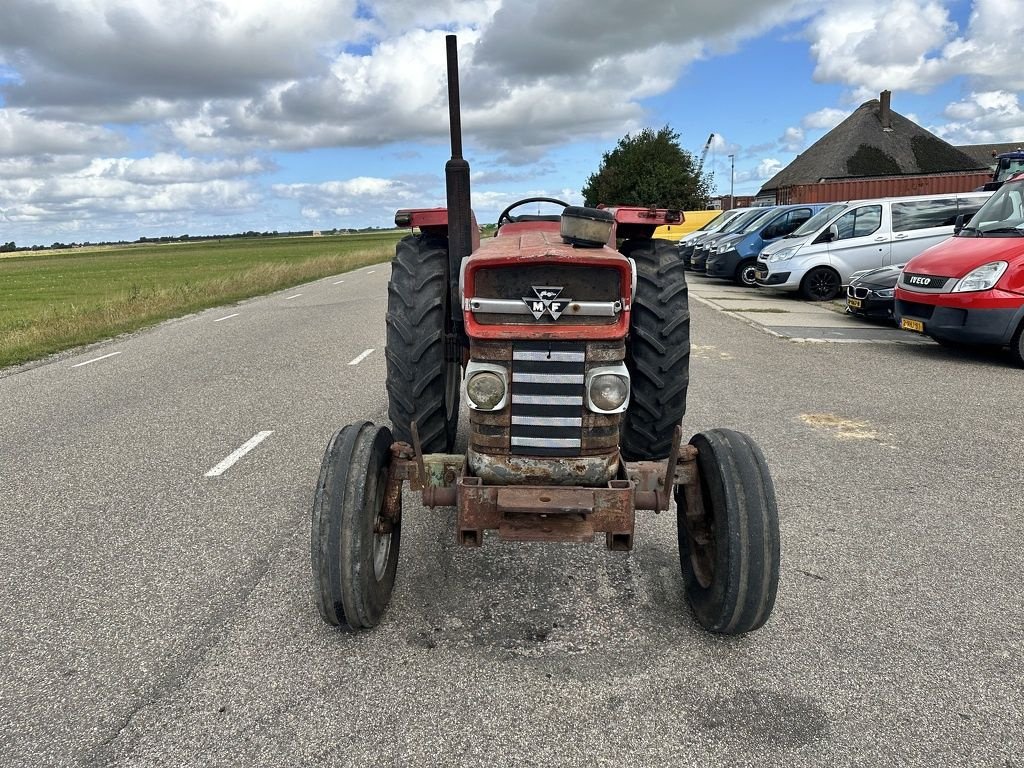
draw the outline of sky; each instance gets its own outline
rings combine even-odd
[[[679,134],[681,147],[698,157],[713,132],[704,167],[719,193],[749,194],[862,103],[889,88],[893,109],[955,145],[1024,141],[1024,72],[1018,46],[1024,35],[1024,0],[309,0],[5,0],[0,29],[0,242],[21,246],[128,240],[147,237],[392,226],[397,208],[444,206],[444,164],[449,155],[444,35],[458,34],[465,156],[472,168],[472,201],[479,222],[490,222],[515,199],[539,194],[581,204],[580,189],[623,135],[668,126]]]

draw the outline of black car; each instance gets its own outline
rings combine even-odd
[[[894,320],[894,288],[905,265],[899,264],[854,273],[847,288],[847,313],[874,319]]]

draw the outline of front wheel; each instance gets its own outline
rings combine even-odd
[[[757,269],[755,259],[748,259],[743,261],[739,264],[735,273],[734,280],[737,284],[749,287],[756,287],[756,282],[755,278]]]
[[[838,273],[829,267],[819,266],[810,270],[800,283],[800,293],[803,298],[812,301],[828,301],[838,296],[841,288],[841,279]]]
[[[1014,335],[1011,342],[1010,349],[1011,357],[1018,366],[1024,367],[1024,320]]]
[[[699,623],[710,632],[733,635],[757,630],[769,618],[775,602],[779,578],[780,556],[779,526],[774,487],[764,457],[755,442],[745,434],[725,429],[716,429],[695,435],[689,443],[697,448],[698,487],[688,494],[683,486],[676,489],[678,537],[682,573],[689,603]]]
[[[331,438],[323,458],[315,492],[311,521],[311,556],[315,599],[321,616],[326,623],[355,630],[376,626],[389,603],[396,575],[401,531],[401,494],[390,511],[385,504],[393,438],[389,428],[364,421],[346,426]]]

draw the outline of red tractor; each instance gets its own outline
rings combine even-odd
[[[509,541],[589,541],[602,532],[609,550],[632,549],[637,508],[665,512],[676,501],[682,578],[696,618],[709,631],[734,635],[757,629],[769,618],[776,597],[780,554],[777,506],[768,467],[758,446],[746,435],[721,428],[698,434],[683,444],[679,425],[685,411],[690,347],[688,297],[684,270],[673,243],[651,238],[656,226],[680,221],[680,212],[636,207],[584,208],[545,198],[523,199],[501,212],[495,237],[482,240],[469,204],[469,166],[462,157],[455,37],[447,38],[452,157],[446,166],[448,208],[397,211],[396,224],[416,231],[398,244],[389,285],[386,359],[391,429],[364,421],[346,426],[331,438],[322,463],[313,505],[311,552],[316,600],[324,621],[355,630],[376,626],[387,606],[395,579],[401,534],[403,485],[420,493],[425,507],[457,506],[457,539],[464,546],[480,547],[488,530]],[[468,453],[453,455],[464,379],[469,415]],[[516,213],[535,201],[562,206],[561,215]]]

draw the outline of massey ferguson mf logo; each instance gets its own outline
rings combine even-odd
[[[563,312],[565,308],[572,300],[571,298],[559,298],[563,288],[550,286],[531,286],[536,295],[536,298],[523,297],[523,300],[529,308],[535,319],[539,320],[545,314],[549,314],[556,321]]]

